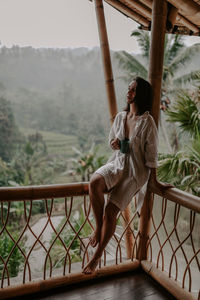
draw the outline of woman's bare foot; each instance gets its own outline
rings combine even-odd
[[[92,258],[89,262],[85,267],[82,272],[83,273],[87,275],[88,274],[92,274],[95,270],[98,264],[99,260],[99,259]]]
[[[89,237],[90,243],[90,245],[93,247],[97,247],[95,246],[99,243],[101,235],[101,231],[97,231],[97,230]]]

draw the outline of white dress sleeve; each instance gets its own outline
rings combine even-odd
[[[157,168],[158,164],[157,162],[158,158],[158,149],[157,151],[158,145],[158,133],[156,125],[154,121],[153,117],[150,116],[149,121],[148,128],[147,126],[147,131],[145,147],[145,165],[150,168]]]
[[[118,125],[119,121],[119,113],[118,113],[115,118],[111,128],[110,131],[108,141],[108,145],[110,146],[111,139],[112,140],[116,138],[116,129]]]

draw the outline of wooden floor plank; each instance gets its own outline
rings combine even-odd
[[[33,300],[73,300],[139,300],[173,300],[177,299],[171,295],[149,276],[142,271],[140,272],[136,272],[128,273],[124,273],[120,275],[100,279],[90,282],[86,282],[74,285],[56,289],[46,292],[29,296],[20,297],[20,300],[26,300],[24,299]]]

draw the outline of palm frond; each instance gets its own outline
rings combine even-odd
[[[165,48],[165,52],[164,65],[169,65],[172,61],[178,54],[183,47],[184,47],[183,38],[181,35],[174,35],[176,36],[170,35],[169,39],[168,36],[169,35],[166,35],[165,44],[166,44]]]
[[[120,66],[125,70],[129,72],[129,73],[133,75],[137,75],[143,77],[143,78],[147,78],[147,71],[146,67],[141,64],[134,56],[130,54],[125,51],[121,51],[123,52],[119,52],[115,53],[115,57],[118,61]]]
[[[183,48],[183,50],[177,55],[174,58],[169,65],[169,66],[170,71],[173,75],[175,71],[182,66],[189,60],[190,60],[193,55],[200,52],[200,43],[198,43],[191,46],[192,47],[187,47]]]
[[[196,136],[199,134],[200,130],[200,113],[198,110],[197,105],[191,98],[188,94],[184,93],[182,93],[182,94],[178,96],[178,100],[177,101],[171,109],[166,111],[166,113],[168,116],[168,121],[173,122],[178,122],[180,127],[183,133],[185,131],[191,134],[191,136]]]
[[[149,32],[140,30],[141,31],[136,30],[131,33],[131,36],[135,36],[142,51],[142,56],[147,58],[148,60],[149,58],[150,41],[150,37]]]
[[[195,81],[200,80],[200,70],[194,70],[196,71],[191,71],[191,72],[181,76],[175,79],[174,80],[173,82],[175,86],[179,85],[180,86],[182,84],[186,84],[186,83]]]

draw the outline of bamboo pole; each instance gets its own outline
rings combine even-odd
[[[100,43],[102,57],[104,70],[105,82],[108,101],[109,108],[111,119],[111,125],[117,113],[117,106],[115,93],[113,76],[111,60],[110,54],[109,45],[107,34],[106,25],[102,0],[95,0],[95,7],[98,26],[98,28]]]
[[[132,255],[133,245],[134,243],[132,231],[133,230],[132,225],[133,224],[130,224],[127,229],[125,235],[125,242],[127,255],[127,259],[131,259]],[[125,229],[128,223],[131,219],[132,216],[131,211],[131,202],[123,213],[125,220],[123,223],[123,226]]]
[[[196,297],[191,293],[184,289],[174,280],[168,277],[167,273],[158,269],[152,262],[146,261],[141,261],[141,265],[144,271],[152,277],[162,286],[172,294],[176,299],[181,300],[196,300]]]
[[[167,4],[166,0],[154,0],[152,10],[152,24],[151,35],[150,58],[149,73],[148,77],[153,89],[153,99],[152,116],[153,116],[157,126],[158,126],[159,117],[160,113],[160,100],[161,92],[162,78],[163,70],[164,48],[164,44],[166,27],[167,13]]]
[[[117,113],[117,107],[115,94],[113,77],[111,60],[110,55],[109,44],[107,34],[106,25],[102,0],[95,0],[95,4],[96,14],[98,26],[99,36],[102,56],[104,68],[104,73],[108,99],[109,107],[111,118],[111,123],[112,123]],[[127,258],[130,258],[129,254],[131,253],[133,243],[133,239],[132,235],[129,234],[128,230],[125,235],[126,241]],[[125,226],[127,225],[130,220],[131,216],[131,212],[129,207],[127,207],[124,213],[125,219],[126,219]]]
[[[132,260],[134,261],[129,261],[125,263],[122,263],[118,265],[111,266],[107,266],[97,270],[93,273],[89,275],[86,275],[82,273],[68,274],[70,275],[41,280],[11,287],[7,287],[0,289],[0,299],[7,299],[13,297],[31,294],[38,293],[49,290],[74,284],[78,284],[81,282],[91,281],[97,278],[100,278],[108,276],[112,276],[115,274],[119,274],[125,272],[129,272],[138,269],[141,263],[137,260]]]
[[[149,191],[147,190],[145,197],[143,206],[142,206],[140,218],[139,235],[139,240],[138,249],[136,257],[139,261],[146,259],[148,255],[146,246],[148,241],[151,223],[151,216],[153,204],[153,194]]]
[[[164,55],[164,43],[166,26],[167,14],[167,4],[166,0],[153,0],[152,17],[151,41],[150,52],[149,80],[152,85],[153,91],[153,103],[152,114],[157,126],[158,126],[159,115],[160,111],[160,99],[162,80],[163,61]],[[152,211],[153,199],[152,194],[148,189],[145,196],[145,197],[143,206],[141,210],[140,221],[140,237],[137,256],[140,260],[146,259],[148,254],[146,245],[148,240],[150,229],[150,219]]]

